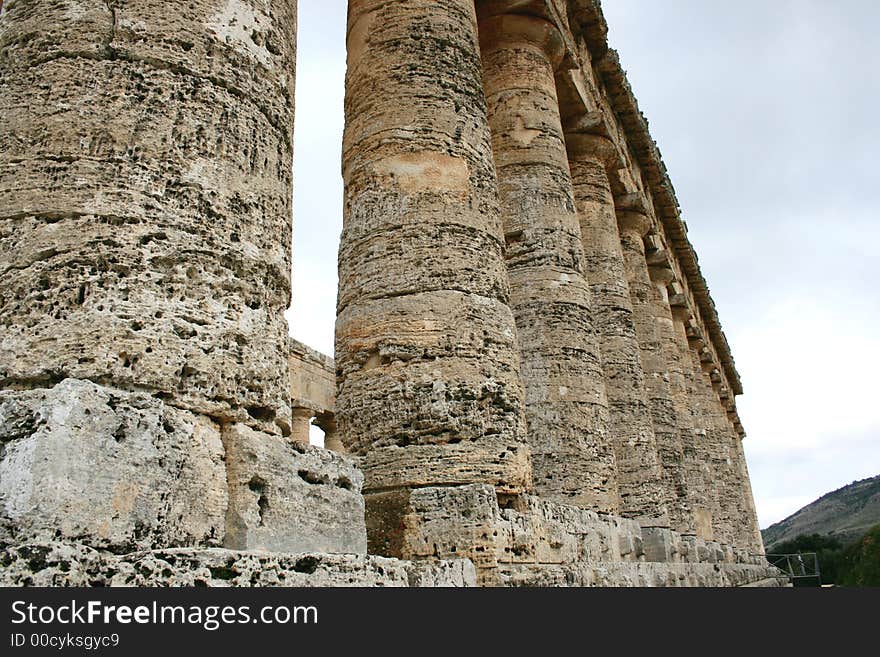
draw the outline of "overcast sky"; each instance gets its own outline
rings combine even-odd
[[[737,401],[748,436],[744,442],[761,526],[768,526],[832,489],[880,473],[880,402],[877,398],[877,374],[880,370],[880,222],[877,217],[880,141],[876,115],[880,96],[880,3],[867,0],[741,0],[735,3],[696,0],[604,0],[612,47],[616,48],[663,155],[746,390]],[[332,355],[336,289],[336,261],[342,210],[340,150],[343,121],[345,0],[299,0],[299,38],[295,150],[294,283],[291,334],[312,346]]]

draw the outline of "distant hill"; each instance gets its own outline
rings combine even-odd
[[[761,531],[767,553],[772,551],[772,545],[792,540],[799,536],[817,534],[824,536],[832,536],[844,544],[855,542],[873,526],[880,523],[880,475],[875,477],[858,481],[827,494],[782,521]]]

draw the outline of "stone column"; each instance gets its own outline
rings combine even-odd
[[[645,527],[669,527],[669,521],[655,437],[645,390],[645,379],[633,317],[633,313],[615,210],[607,169],[618,158],[617,149],[609,139],[594,135],[568,133],[566,141],[585,257],[585,273],[591,289],[593,313],[609,405],[611,441],[614,447],[621,501],[620,514],[637,520]]]
[[[44,531],[119,551],[161,545],[215,544],[223,539],[227,489],[220,430],[235,426],[278,436],[291,432],[286,310],[290,302],[292,161],[296,0],[239,0],[235,3],[84,0],[15,0],[4,2],[0,16],[0,440],[0,500],[12,500],[4,486],[15,487],[15,504],[0,504],[0,526],[7,520],[20,531]]]
[[[0,209],[4,227],[0,242],[4,271],[0,351],[0,381],[6,387],[46,387],[68,377],[149,392],[181,408],[274,431],[289,431],[290,411],[287,384],[287,323],[282,314],[290,303],[290,270],[295,2],[240,1],[242,13],[237,19],[205,1],[189,6],[142,0],[116,6],[99,0],[7,2],[2,13],[2,114],[0,128]]]
[[[731,544],[732,536],[732,521],[728,470],[726,461],[729,452],[725,418],[721,416],[718,400],[712,387],[709,375],[704,369],[700,354],[703,344],[701,339],[688,336],[694,376],[695,394],[703,423],[706,429],[705,446],[700,452],[705,464],[704,473],[707,483],[707,496],[711,501],[713,538],[722,543]]]
[[[613,450],[608,433],[608,407],[595,332],[592,323],[589,287],[584,276],[583,250],[557,99],[554,73],[564,54],[562,39],[554,26],[542,19],[521,15],[500,15],[481,18],[480,27],[484,82],[501,203],[506,245],[506,260],[511,286],[511,304],[517,324],[535,491],[542,497],[601,512],[619,512],[619,500]]]
[[[738,466],[735,462],[735,449],[734,442],[737,438],[727,417],[727,411],[717,394],[715,387],[710,386],[709,414],[715,425],[718,438],[716,465],[716,474],[718,481],[719,504],[721,516],[719,524],[720,528],[718,533],[721,540],[731,546],[743,547],[739,528],[745,515],[743,496],[743,487]],[[708,379],[711,385],[711,373]]]
[[[503,257],[503,240],[481,72],[475,10],[472,0],[349,0],[346,123],[343,148],[344,224],[339,257],[339,285],[336,349],[338,384],[336,416],[342,438],[350,452],[362,456],[369,516],[371,493],[425,486],[489,482],[502,494],[517,494],[531,487],[514,319],[508,304],[509,287]]]
[[[740,543],[743,547],[747,547],[753,554],[763,554],[765,550],[757,516],[757,513],[746,460],[741,436],[734,434],[734,456],[736,465],[740,473],[745,512],[745,516],[743,520],[743,532]]]
[[[729,532],[728,539],[731,546],[749,550],[753,549],[752,520],[755,516],[753,502],[748,491],[747,475],[743,470],[741,456],[741,439],[730,416],[734,408],[730,391],[724,384],[720,371],[714,368],[709,377],[713,384],[713,400],[715,413],[720,409],[717,419],[722,436],[722,466],[726,483],[726,498],[729,509]]]
[[[633,316],[645,374],[646,389],[663,478],[671,529],[688,535],[694,532],[693,516],[688,503],[686,482],[683,464],[683,447],[679,430],[680,424],[670,386],[667,361],[664,355],[663,340],[657,325],[657,308],[654,298],[655,287],[650,278],[643,239],[651,227],[650,218],[639,212],[624,210],[617,213],[623,253],[633,310]]]
[[[679,531],[686,534],[706,534],[705,525],[702,532],[697,532],[698,518],[705,519],[708,509],[700,495],[701,486],[698,479],[691,478],[692,469],[690,465],[696,457],[692,400],[689,396],[684,371],[684,354],[680,351],[675,334],[673,317],[667,287],[676,277],[668,263],[666,251],[651,254],[648,259],[656,264],[648,267],[652,284],[651,309],[657,334],[661,362],[665,363],[665,370],[677,428],[676,453],[680,444],[682,461],[674,466],[680,471],[683,482],[683,492],[688,511],[687,522]]]
[[[314,411],[308,408],[294,407],[292,410],[292,428],[290,438],[291,442],[296,442],[304,444],[310,444],[310,433],[311,421],[314,416]]]
[[[317,415],[313,423],[320,428],[324,433],[324,445],[325,449],[346,455],[347,452],[339,434],[334,413],[325,412]]]
[[[694,369],[691,350],[688,341],[685,322],[692,316],[689,308],[685,305],[672,305],[673,332],[683,378],[686,386],[685,397],[691,412],[691,432],[684,445],[685,469],[693,510],[696,534],[702,539],[711,541],[715,540],[713,521],[717,514],[715,497],[713,491],[712,471],[710,466],[712,457],[709,443],[713,438],[705,416],[705,402],[700,387],[703,381]]]

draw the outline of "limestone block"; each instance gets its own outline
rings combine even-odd
[[[0,587],[21,587],[28,586],[51,587],[67,586],[76,587],[105,586],[104,571],[106,567],[107,553],[101,553],[80,543],[76,544],[47,541],[14,545],[1,545],[0,550]]]
[[[178,586],[245,587],[283,586],[292,587],[421,587],[459,587],[476,585],[473,565],[468,560],[446,560],[433,563],[414,563],[363,555],[291,554],[235,551],[223,549],[172,549],[121,555],[99,552],[84,546],[52,542],[43,542],[0,548],[0,586],[146,586],[155,587]]]
[[[678,554],[675,544],[675,534],[670,530],[662,528],[644,528],[642,532],[645,557],[648,562],[672,562]]]
[[[532,561],[539,563],[573,564],[580,561],[607,557],[611,549],[607,525],[596,513],[533,496],[525,496],[526,511],[505,510],[502,515],[507,522],[502,525],[524,528],[533,533],[530,542],[535,546]],[[512,562],[510,558],[502,559],[499,551],[499,561]],[[499,539],[511,533],[500,531]]]
[[[539,559],[539,544],[542,539],[546,541],[538,520],[529,514],[518,513],[511,509],[503,509],[501,513],[501,518],[496,530],[497,534],[495,541],[496,559],[499,564],[520,563],[537,563]],[[553,563],[562,563],[562,557],[551,550],[544,553],[542,562]]]
[[[367,554],[363,499],[361,495],[363,476],[350,459],[325,449],[288,441],[281,437],[258,432],[244,425],[235,424],[225,427],[222,436],[225,447],[229,497],[225,547],[242,550],[261,550],[279,552],[313,552]]]
[[[607,516],[606,522],[610,523],[613,527],[613,531],[617,538],[617,547],[620,559],[626,561],[637,561],[644,556],[644,549],[643,538],[641,528],[638,522],[625,518],[614,516]]]
[[[335,392],[336,388],[335,365],[333,359],[295,340],[290,339],[290,389],[292,406],[311,409],[317,414],[333,413],[335,409]]]
[[[78,541],[88,546],[120,552],[158,547],[220,545],[224,537],[227,500],[226,475],[223,463],[224,451],[218,426],[206,418],[171,407],[147,394],[122,392],[84,381],[67,379],[52,388],[29,391],[0,391],[0,517],[14,541],[55,538]]]
[[[614,563],[581,564],[576,566],[568,565],[520,564],[504,565],[500,571],[503,586],[537,587],[541,586],[612,587],[724,587],[747,586],[785,586],[788,580],[777,570],[759,566],[696,564],[674,564],[618,562]]]
[[[473,562],[480,585],[497,585],[496,538],[500,521],[500,514],[494,488],[484,483],[464,486],[423,488],[414,490],[405,489],[366,494],[367,519],[370,553],[399,557],[416,561],[425,560],[432,562],[446,558],[466,558]]]

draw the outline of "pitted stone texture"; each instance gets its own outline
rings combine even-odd
[[[788,585],[789,580],[777,569],[767,566],[723,564],[667,564],[645,563],[584,564],[580,565],[504,565],[501,570],[503,586],[533,587],[562,586],[589,587],[728,587],[753,586],[782,587]]]
[[[715,483],[711,467],[711,452],[709,447],[712,437],[705,415],[702,393],[698,386],[702,384],[702,379],[698,377],[693,365],[692,352],[689,346],[682,308],[673,308],[673,333],[685,389],[679,391],[680,397],[679,403],[688,409],[690,420],[690,427],[684,435],[683,446],[684,464],[694,521],[695,534],[703,539],[716,540],[715,524],[718,514],[714,492]]]
[[[4,547],[0,551],[0,586],[133,586],[166,587],[170,586],[251,587],[463,587],[476,585],[473,565],[465,560],[447,560],[434,563],[414,563],[363,555],[293,554],[231,551],[224,549],[175,549],[119,555],[99,552],[81,545],[48,542]]]
[[[661,466],[664,496],[669,514],[671,529],[685,533],[694,533],[694,517],[688,502],[687,485],[684,468],[684,455],[681,430],[681,423],[670,387],[668,367],[664,351],[664,342],[657,328],[658,309],[655,303],[654,285],[651,281],[646,257],[642,231],[624,222],[620,231],[622,250],[633,313],[633,319],[640,349],[640,358],[645,374],[645,388],[656,441],[659,462]]]
[[[516,319],[535,492],[549,499],[602,512],[616,512],[620,506],[613,450],[608,433],[608,410],[603,376],[591,316],[590,291],[583,274],[583,248],[559,112],[554,73],[561,56],[561,36],[554,26],[544,20],[524,15],[480,16],[480,36],[484,82],[505,237],[505,259],[511,286],[510,304]]]
[[[273,552],[312,552],[366,554],[367,548],[363,498],[360,493],[364,477],[351,460],[328,450],[299,443],[292,443],[281,437],[258,432],[243,425],[231,425],[224,428],[222,436],[226,451],[226,462],[229,491],[229,506],[226,518],[227,530],[224,546],[235,550],[263,550]]]
[[[61,538],[116,552],[161,547],[221,545],[225,531],[227,488],[223,448],[219,427],[208,419],[174,408],[146,394],[123,392],[68,378],[51,389],[28,391],[0,391],[0,515],[9,535],[5,542]]]
[[[532,496],[523,496],[517,505],[501,510],[502,521],[498,531],[498,563],[549,563],[568,564],[643,559],[642,541],[639,524],[631,520],[597,513]]]
[[[286,326],[282,313],[289,303],[295,1],[199,0],[182,4],[146,0],[118,3],[99,0],[6,2],[0,20],[0,269],[5,285],[0,301],[0,385],[44,385],[69,377],[94,380],[127,389],[159,391],[175,406],[282,432],[290,430]]]
[[[684,351],[680,341],[669,300],[667,285],[668,279],[672,273],[668,268],[659,267],[650,269],[652,286],[650,305],[658,341],[658,350],[656,355],[665,366],[664,374],[667,380],[677,429],[676,451],[681,449],[681,463],[675,464],[682,482],[680,496],[687,511],[684,523],[677,527],[678,531],[695,534],[702,529],[704,538],[716,538],[730,543],[729,536],[716,536],[705,531],[705,517],[711,515],[712,506],[699,470],[695,472],[694,463],[699,457],[697,441],[700,435],[694,431],[700,429],[701,422],[696,416],[694,399],[688,394],[691,383],[687,375],[690,371],[690,350]]]
[[[739,470],[741,491],[744,501],[744,507],[745,511],[737,526],[738,534],[737,546],[749,550],[754,554],[764,554],[765,550],[763,539],[758,522],[757,515],[750,478],[742,442],[742,437],[734,433],[734,457]]]
[[[608,140],[589,135],[567,135],[568,152],[585,256],[585,274],[591,289],[593,315],[609,406],[609,431],[614,450],[620,496],[620,515],[638,519],[646,526],[668,526],[669,522],[655,437],[645,390],[645,375],[642,365],[611,189],[605,162],[613,145]]]
[[[333,359],[293,339],[290,339],[290,385],[292,406],[309,409],[317,415],[328,414],[332,415],[335,411],[335,364]]]
[[[478,583],[483,586],[514,585],[545,586],[731,586],[766,577],[767,565],[746,552],[661,528],[644,529],[634,520],[605,515],[529,495],[499,497],[490,485],[474,485],[451,487],[437,487],[375,493],[367,496],[367,520],[370,537],[370,551],[407,559],[434,561],[445,558],[467,557],[475,564]],[[759,565],[763,570],[748,571]],[[726,569],[729,574],[716,574]]]
[[[478,450],[482,441],[503,441],[517,449],[525,449],[515,437],[523,438],[522,391],[519,381],[515,331],[508,306],[498,300],[457,291],[440,291],[429,294],[412,294],[397,298],[365,300],[342,311],[337,319],[336,364],[340,377],[336,414],[342,437],[353,452],[361,454],[389,445],[445,445],[471,442]],[[352,433],[352,421],[360,427]]]
[[[493,532],[497,524],[498,507],[494,499],[494,490],[487,486],[466,486],[448,488],[404,489],[366,495],[366,513],[370,553],[432,563],[441,558],[467,558],[476,568],[476,580],[479,586],[493,586],[498,584]]]
[[[431,484],[453,486],[477,483],[487,483],[494,486],[499,493],[517,493],[527,487],[530,481],[531,466],[527,449],[512,446],[504,439],[494,439],[490,437],[479,441],[456,443],[449,445],[414,445],[407,447],[391,446],[374,449],[361,459],[361,465],[366,474],[365,491],[369,492],[407,487],[423,487]]]
[[[403,458],[410,447],[438,446],[442,458],[459,459],[460,445],[470,445],[474,452],[460,467],[481,471],[480,454],[494,455],[497,443],[526,450],[521,388],[514,319],[507,304],[508,286],[503,259],[503,241],[481,75],[475,11],[473,0],[416,0],[390,3],[379,0],[350,0],[348,18],[348,60],[343,167],[345,186],[344,224],[340,247],[340,286],[336,329],[337,419],[340,435],[350,451],[364,457],[372,450],[397,445]],[[516,468],[499,479],[505,488],[527,489],[532,482]],[[363,464],[369,487],[373,478],[369,462]],[[498,472],[492,463],[485,469]]]

